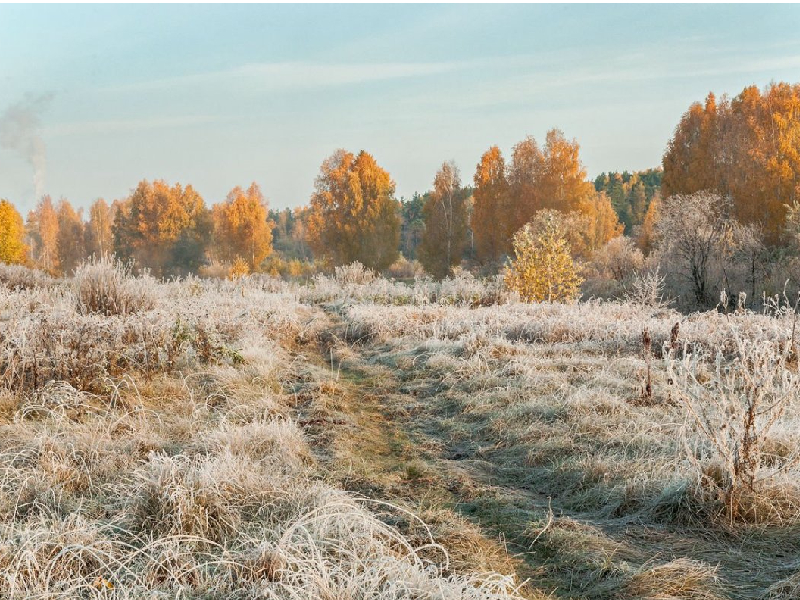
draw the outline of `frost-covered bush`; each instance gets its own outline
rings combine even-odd
[[[77,309],[82,314],[127,315],[152,309],[155,304],[155,280],[146,275],[136,278],[131,275],[131,267],[110,256],[106,255],[99,258],[94,257],[85,262],[76,269],[72,281],[77,303]]]
[[[663,308],[669,305],[669,301],[665,299],[665,278],[660,272],[659,267],[634,273],[628,282],[625,298],[626,301],[639,306],[653,308]]]
[[[0,282],[10,289],[31,289],[44,287],[52,283],[52,278],[43,271],[36,269],[32,269],[24,266],[4,263],[0,263]]]
[[[785,422],[800,417],[800,377],[788,361],[794,350],[789,341],[753,340],[744,338],[734,327],[730,334],[737,350],[730,360],[719,350],[709,366],[702,352],[686,352],[681,361],[669,357],[669,378],[675,382],[675,395],[688,412],[692,424],[699,435],[699,441],[689,446],[689,458],[696,468],[698,485],[714,501],[720,500],[729,521],[777,522],[800,519],[800,488],[798,484],[800,456],[800,434]]]
[[[367,268],[359,262],[356,261],[348,265],[344,265],[335,267],[335,272],[334,277],[337,282],[342,285],[354,284],[361,285],[368,284],[374,281],[378,277],[373,270]]]
[[[587,269],[592,276],[623,282],[629,279],[637,272],[641,270],[644,264],[644,257],[642,253],[634,244],[633,239],[623,236],[619,236],[610,240],[593,254],[592,259]]]

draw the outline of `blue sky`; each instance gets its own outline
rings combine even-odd
[[[0,5],[0,119],[27,118],[23,129],[0,130],[0,193],[26,212],[36,201],[30,143],[10,140],[8,131],[39,137],[47,160],[41,163],[40,190],[85,207],[96,197],[119,198],[144,178],[194,184],[209,204],[223,199],[230,188],[257,180],[273,208],[306,204],[321,161],[338,147],[369,150],[396,181],[398,196],[428,189],[441,162],[455,159],[468,183],[482,152],[495,143],[508,155],[513,144],[530,134],[542,141],[547,130],[556,126],[580,143],[582,158],[591,178],[602,171],[655,167],[682,112],[710,91],[734,95],[747,85],[800,80],[800,5],[225,5]]]

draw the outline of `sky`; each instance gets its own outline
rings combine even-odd
[[[460,168],[463,183],[470,183],[481,154],[496,143],[507,157],[513,145],[530,134],[542,142],[548,129],[557,128],[580,143],[582,160],[591,179],[602,171],[643,169],[658,166],[668,141],[683,112],[710,93],[736,95],[747,85],[765,86],[772,81],[800,82],[800,5],[445,5],[0,5],[0,194],[26,213],[43,192],[87,208],[95,198],[123,198],[143,179],[193,184],[209,204],[221,201],[232,187],[257,181],[273,209],[307,204],[322,161],[337,149],[366,150],[393,176],[398,198],[429,189],[441,163],[453,159]]]

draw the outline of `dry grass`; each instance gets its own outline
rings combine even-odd
[[[299,304],[295,289],[283,284],[276,289],[252,277],[228,282],[190,280],[166,283],[131,276],[110,262],[82,266],[74,279],[2,290],[0,308],[7,317],[0,324],[0,358],[4,372],[0,426],[0,596],[7,598],[307,598],[500,599],[520,597],[514,575],[470,570],[468,562],[452,568],[447,550],[429,535],[408,538],[392,524],[392,514],[415,520],[405,509],[348,494],[328,484],[297,417],[302,394],[310,393],[322,406],[335,400],[336,383],[316,376],[306,356],[326,319],[318,309]]]
[[[684,558],[680,558],[642,571],[634,575],[623,588],[623,597],[652,600],[690,599],[699,600],[718,600],[725,597],[720,590],[717,569],[699,561],[695,561]]]
[[[106,262],[87,265],[72,279],[0,287],[0,596],[13,598],[90,597],[498,599],[505,598],[665,598],[793,598],[800,547],[790,535],[800,525],[796,462],[800,425],[793,309],[779,304],[762,314],[712,312],[683,315],[652,301],[525,305],[517,302],[496,281],[482,282],[465,273],[438,283],[421,278],[406,286],[351,267],[303,286],[254,275],[231,281],[184,280],[158,284]],[[724,510],[735,477],[736,519]],[[523,589],[515,567],[533,582]],[[341,491],[340,482],[370,497]]]

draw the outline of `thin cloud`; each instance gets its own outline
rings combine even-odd
[[[272,90],[288,90],[349,85],[387,80],[430,76],[467,68],[473,64],[468,62],[388,63],[337,63],[282,62],[278,63],[251,63],[224,70],[188,75],[163,78],[104,88],[100,91],[112,92],[155,91],[208,85],[212,86],[236,83]]]

